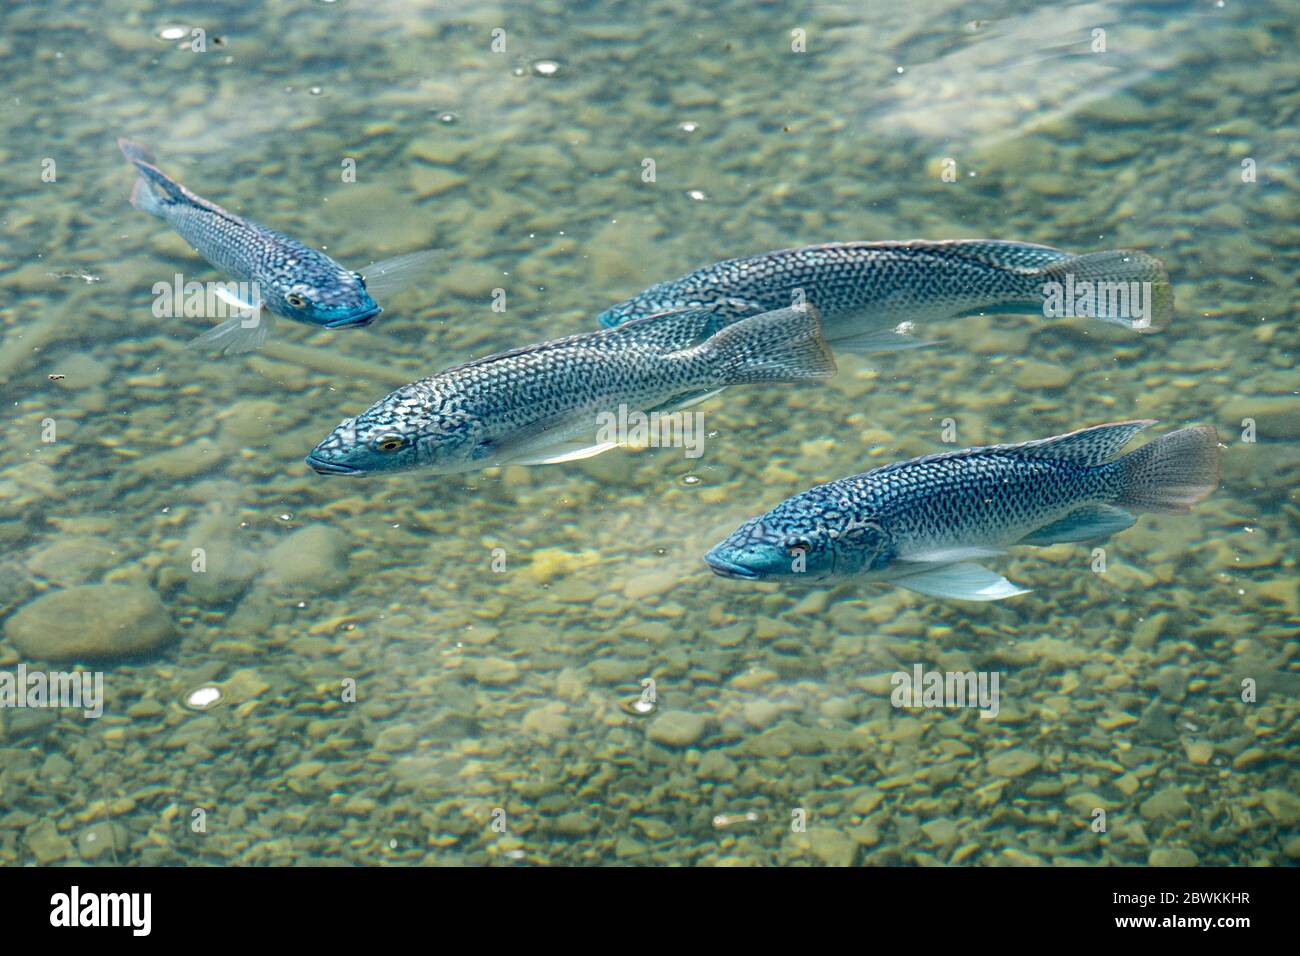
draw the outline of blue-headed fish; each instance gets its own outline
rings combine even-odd
[[[254,301],[237,298],[227,289],[216,289],[217,296],[244,313],[218,325],[191,342],[233,353],[255,350],[265,341],[276,315],[329,330],[369,325],[383,310],[373,296],[393,293],[412,283],[427,267],[438,251],[426,250],[375,263],[363,273],[349,270],[324,253],[200,197],[159,170],[150,154],[142,145],[121,137],[117,144],[139,174],[130,196],[133,207],[165,221],[210,263],[238,281],[252,283],[259,297]]]
[[[1120,449],[1153,421],[1135,420],[1095,426],[1059,436],[1024,443],[972,448],[903,461],[815,487],[786,500],[769,512],[746,523],[707,553],[704,560],[716,574],[731,578],[819,583],[852,578],[889,582],[932,596],[978,601],[997,600],[1026,592],[978,562],[1016,545],[1040,545],[1101,540],[1135,524],[1137,513],[1181,513],[1209,495],[1218,484],[1219,443],[1213,426],[1182,427],[1117,458]]]

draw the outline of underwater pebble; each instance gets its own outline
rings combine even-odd
[[[58,833],[54,824],[46,822],[41,824],[27,836],[27,846],[40,865],[48,865],[67,858],[73,854],[73,843],[66,837]]]
[[[175,636],[174,624],[157,594],[148,586],[120,584],[79,585],[45,594],[23,607],[6,621],[5,634],[26,657],[56,661],[109,658],[135,655],[155,650]]]
[[[1036,769],[1041,765],[1041,759],[1036,753],[1023,749],[1014,749],[997,754],[988,760],[986,766],[989,772],[996,776],[1011,778],[1019,777]]]
[[[680,747],[688,746],[696,742],[704,735],[708,722],[705,716],[685,711],[669,711],[659,715],[648,726],[647,735],[650,740],[667,746]]]
[[[347,580],[347,536],[336,528],[325,525],[309,525],[290,534],[269,550],[264,557],[268,581],[298,589],[319,592],[332,590],[342,585]]]
[[[416,727],[410,724],[395,724],[385,728],[376,736],[374,744],[376,749],[387,752],[406,750],[413,746],[418,740],[419,735]]]
[[[124,826],[116,822],[102,821],[88,827],[78,836],[77,843],[78,853],[83,860],[94,860],[106,853],[125,852],[128,844],[128,834]]]
[[[802,835],[803,839],[796,839],[796,844],[804,846],[815,857],[825,865],[836,867],[847,867],[853,864],[858,844],[845,833],[829,827],[811,827]]]
[[[1185,848],[1156,848],[1151,851],[1148,858],[1149,865],[1156,867],[1193,867],[1198,865],[1198,856],[1192,851]]]
[[[1159,791],[1142,803],[1140,807],[1140,813],[1143,818],[1150,820],[1184,816],[1190,809],[1190,805],[1182,790],[1178,787],[1170,786]]]
[[[519,667],[512,662],[503,658],[489,657],[472,662],[469,666],[469,671],[474,680],[481,684],[492,686],[502,686],[515,682],[519,677]]]
[[[110,546],[94,538],[69,536],[58,538],[52,543],[34,553],[27,562],[29,571],[53,584],[64,586],[81,584],[97,576],[121,560]]]
[[[1283,826],[1292,826],[1300,822],[1300,797],[1288,791],[1273,788],[1264,791],[1261,795],[1261,800],[1268,813]]]

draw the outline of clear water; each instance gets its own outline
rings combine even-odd
[[[51,708],[0,708],[0,863],[469,864],[1286,864],[1298,859],[1296,483],[1300,472],[1300,402],[1294,370],[1298,111],[1294,8],[1279,2],[911,3],[450,3],[409,0],[179,4],[57,0],[2,9],[0,393],[10,411],[0,454],[0,671],[102,671],[103,716]],[[735,390],[705,405],[706,455],[619,450],[581,464],[442,477],[412,473],[365,481],[319,478],[301,458],[329,429],[399,385],[476,355],[589,329],[597,312],[649,285],[718,259],[814,241],[907,238],[1012,238],[1074,249],[1143,248],[1169,263],[1180,314],[1164,334],[1137,337],[1092,323],[989,316],[950,322],[941,348],[843,362],[826,387]],[[1134,416],[1216,425],[1225,446],[1221,488],[1189,516],[1147,517],[1106,545],[1104,574],[1086,545],[1018,550],[998,567],[1033,593],[987,606],[862,585],[799,592],[714,578],[699,558],[740,521],[813,484],[944,447],[1024,440]],[[283,323],[260,354],[223,360],[182,348],[209,320],[152,316],[154,282],[222,278],[163,225],[126,204],[133,177],[114,145],[121,134],[152,146],[162,167],[205,197],[314,244],[350,266],[433,245],[452,255],[369,330],[329,333]],[[926,670],[1000,675],[1000,712],[891,706],[891,675]],[[148,649],[101,662],[85,655],[138,642]],[[204,710],[190,695],[213,686],[220,698]]]

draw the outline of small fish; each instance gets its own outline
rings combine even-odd
[[[132,190],[131,203],[137,209],[163,219],[207,261],[238,281],[255,283],[261,300],[245,302],[225,288],[214,293],[243,314],[216,326],[190,344],[216,347],[228,354],[258,349],[268,336],[273,314],[329,330],[369,325],[383,310],[372,296],[393,294],[408,285],[429,266],[438,250],[416,252],[371,265],[364,274],[347,269],[328,256],[285,235],[230,212],[196,194],[158,170],[150,153],[138,143],[119,137],[118,145],[140,174]]]
[[[728,578],[822,582],[852,577],[890,582],[930,596],[977,601],[997,600],[1028,592],[977,563],[978,559],[1004,554],[1008,546],[1101,540],[1134,524],[1138,512],[1179,513],[1208,496],[1218,484],[1219,456],[1217,435],[1210,425],[1178,429],[1118,458],[1118,451],[1153,420],[1134,420],[1091,427],[1059,436],[1017,444],[980,447],[911,459],[818,486],[784,501],[765,515],[752,519],[707,553],[705,561],[715,573]]]
[[[936,344],[914,337],[912,325],[985,312],[1046,315],[1048,309],[1059,306],[1052,314],[1087,315],[1090,300],[1094,318],[1143,331],[1154,331],[1167,325],[1173,314],[1173,292],[1161,261],[1141,251],[1116,250],[1074,255],[1048,246],[996,240],[908,241],[826,243],[776,251],[719,262],[650,288],[599,315],[599,323],[608,328],[641,316],[673,309],[711,307],[729,321],[807,301],[821,309],[826,340],[837,351],[890,351]]]
[[[345,420],[308,455],[305,462],[320,475],[357,475],[423,467],[442,473],[455,473],[504,464],[545,464],[591,457],[618,445],[601,439],[598,418],[621,406],[644,413],[695,404],[731,385],[822,380],[835,374],[835,363],[822,338],[816,309],[809,307],[762,314],[716,330],[717,319],[709,310],[689,310],[641,319],[613,329],[591,332],[487,356],[400,388],[356,418]]]

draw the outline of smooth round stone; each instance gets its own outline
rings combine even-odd
[[[54,584],[65,585],[81,584],[99,575],[119,560],[111,547],[94,538],[82,537],[65,537],[55,541],[33,554],[28,563],[29,571]]]
[[[346,582],[348,539],[343,533],[328,525],[309,525],[294,532],[283,539],[266,553],[264,560],[269,580],[275,584],[321,592],[335,589]]]
[[[78,586],[45,594],[23,607],[6,621],[5,634],[25,657],[55,661],[125,657],[137,655],[157,649],[175,636],[174,623],[155,592],[145,585],[98,584]]]
[[[647,732],[650,740],[667,746],[684,747],[693,744],[703,736],[707,725],[707,719],[703,715],[682,711],[670,711],[659,716],[650,724]]]

